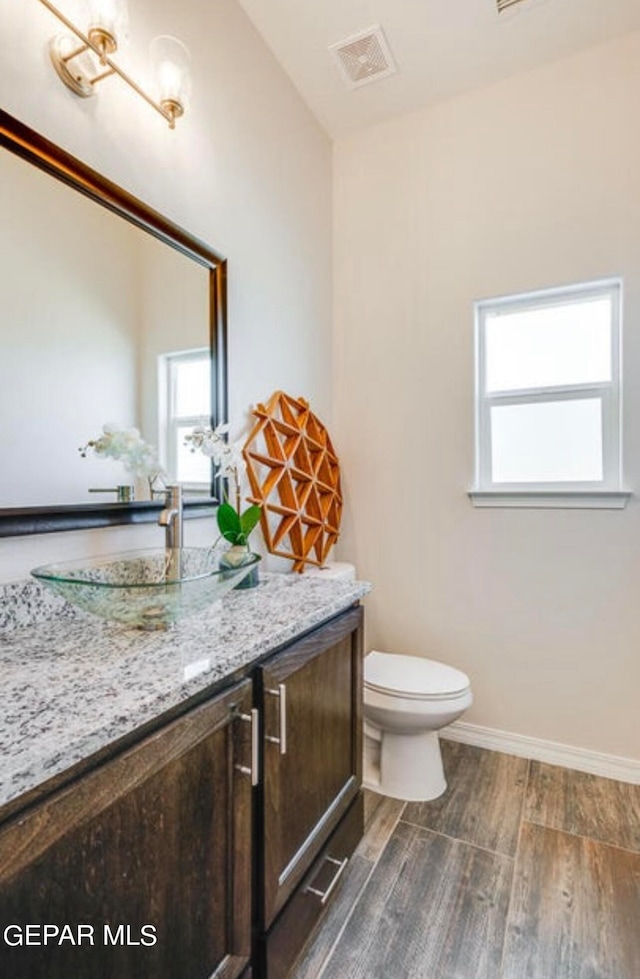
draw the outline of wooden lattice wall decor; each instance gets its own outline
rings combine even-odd
[[[311,411],[306,401],[277,390],[265,405],[257,405],[253,413],[257,421],[245,444],[243,451],[252,493],[251,502],[262,505],[261,526],[267,548],[271,553],[292,559],[294,571],[303,571],[306,564],[321,566],[338,537],[342,510],[342,500],[339,463],[326,428]]]

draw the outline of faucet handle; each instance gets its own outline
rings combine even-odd
[[[119,486],[108,488],[89,488],[89,493],[116,493],[117,502],[131,502],[135,500],[135,487],[130,485],[117,485]]]

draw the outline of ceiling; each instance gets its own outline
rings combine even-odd
[[[489,83],[640,28],[640,0],[523,0],[498,14],[496,0],[238,0],[323,127],[335,139],[398,114],[413,111],[438,101]],[[395,74],[349,89],[328,47],[376,25],[381,26],[398,67]]]

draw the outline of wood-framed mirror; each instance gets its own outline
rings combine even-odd
[[[0,201],[3,217],[0,239],[0,281],[3,311],[0,326],[0,432],[0,537],[155,521],[162,501],[137,497],[133,503],[87,496],[119,480],[105,461],[80,458],[79,447],[99,435],[103,423],[138,428],[146,441],[158,447],[162,464],[188,428],[189,411],[184,426],[167,420],[167,364],[189,362],[195,352],[207,360],[207,421],[214,425],[227,418],[227,343],[226,260],[212,248],[0,108],[0,170]],[[217,501],[210,462],[203,459],[191,486],[186,485],[185,516],[209,515]],[[182,482],[173,458],[168,479]]]

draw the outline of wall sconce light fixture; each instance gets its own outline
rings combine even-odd
[[[184,114],[189,92],[189,56],[187,48],[176,38],[164,36],[155,39],[150,48],[157,79],[158,93],[156,99],[147,93],[110,57],[117,51],[118,43],[126,28],[126,10],[123,0],[91,0],[89,22],[86,32],[77,27],[48,0],[39,1],[72,33],[58,35],[51,40],[49,48],[51,60],[60,79],[76,94],[82,97],[89,97],[95,93],[97,83],[111,75],[117,75],[167,121],[172,130],[175,126],[175,120]]]

